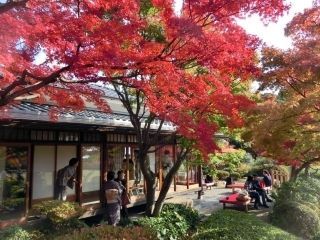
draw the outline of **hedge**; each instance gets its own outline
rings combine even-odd
[[[293,235],[265,222],[262,221],[255,216],[250,214],[236,211],[232,210],[220,210],[213,214],[199,226],[198,233],[192,236],[192,240],[207,240],[211,239],[228,240],[232,239],[233,240],[260,240],[264,239],[269,240],[297,240],[298,238]]]

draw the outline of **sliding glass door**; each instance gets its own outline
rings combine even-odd
[[[27,188],[27,181],[28,159],[28,146],[9,146],[0,146],[0,221],[9,219],[20,218],[24,216],[26,212],[26,201],[28,189]]]

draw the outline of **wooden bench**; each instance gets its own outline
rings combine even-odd
[[[207,183],[203,182],[202,185],[206,187],[206,189],[210,189],[210,191],[212,187],[216,185],[215,182]]]
[[[248,205],[250,204],[251,200],[251,199],[246,200],[248,201],[238,201],[237,198],[239,194],[238,193],[234,193],[226,197],[219,200],[220,203],[223,203],[223,209],[227,208],[226,207],[226,204],[231,204],[239,206],[243,206],[245,210],[245,212],[248,212]]]

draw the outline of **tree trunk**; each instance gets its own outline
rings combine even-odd
[[[298,175],[302,169],[301,168],[293,167],[292,168],[291,173],[289,181],[295,182],[298,176]]]
[[[162,187],[160,191],[160,193],[156,202],[155,205],[154,212],[153,210],[152,216],[159,216],[160,213],[162,209],[165,198],[169,190],[172,183],[173,178],[171,175],[169,178],[168,174],[165,179],[163,183]]]
[[[306,177],[309,177],[310,174],[309,169],[310,171],[310,166],[309,166],[305,168],[305,173]]]
[[[146,185],[146,195],[145,193],[146,199],[146,205],[145,214],[148,216],[152,216],[155,201],[156,181],[155,175],[151,170],[149,161],[147,161],[147,155],[148,149],[151,147],[143,145],[141,146],[140,146],[138,158],[140,164],[140,168],[144,177],[144,178]]]
[[[146,203],[145,214],[148,216],[152,216],[153,214],[154,207],[155,201],[155,190],[156,192],[155,182],[149,181],[146,180]]]
[[[177,172],[178,171],[188,152],[188,150],[186,150],[182,155],[181,153],[177,160],[174,164],[165,178],[157,200],[155,204],[154,210],[152,216],[159,216],[160,213],[162,209],[165,198],[169,190],[172,183],[174,177]]]

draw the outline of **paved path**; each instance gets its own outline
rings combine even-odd
[[[229,195],[232,193],[232,189],[221,187],[213,187],[210,191],[210,189],[204,191],[204,195],[202,195],[202,199],[197,199],[198,195],[195,193],[196,189],[189,190],[184,192],[172,194],[166,200],[166,202],[180,203],[189,205],[191,204],[194,209],[198,210],[201,215],[208,216],[218,209],[222,209],[223,205],[219,203],[219,199]],[[252,208],[249,209],[249,212],[255,214],[263,220],[268,221],[268,213],[272,210],[272,205],[269,203],[270,208],[266,209],[267,208],[260,208],[259,210],[255,210]],[[232,208],[232,205],[229,206]]]
[[[210,189],[204,191],[204,195],[202,195],[202,199],[197,199],[198,194],[194,192],[200,188],[186,190],[182,192],[175,192],[169,193],[167,198],[164,202],[173,203],[177,203],[184,204],[188,206],[191,206],[199,212],[203,216],[210,216],[213,212],[223,208],[223,204],[219,203],[219,199],[232,194],[232,189],[227,188],[221,187],[212,187],[211,191]],[[269,202],[270,207],[269,209],[263,208],[256,210],[251,207],[249,210],[249,213],[253,213],[259,218],[265,221],[269,221],[268,215],[272,208]],[[138,206],[128,210],[129,212],[130,218],[134,219],[140,217],[144,214],[144,206]],[[236,209],[238,207],[233,207],[229,204],[230,208]]]

